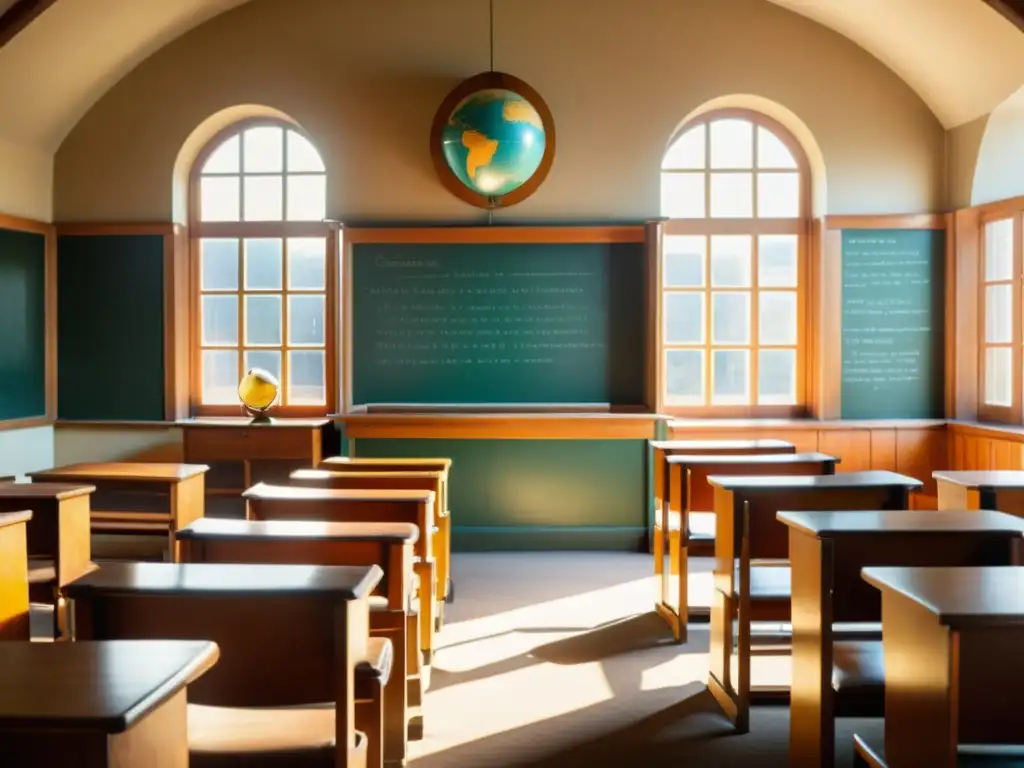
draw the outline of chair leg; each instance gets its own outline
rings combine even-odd
[[[379,685],[375,687],[373,697],[368,699],[359,699],[356,703],[356,711],[355,728],[366,735],[368,742],[366,768],[383,768],[384,762],[384,688]]]
[[[432,661],[434,626],[437,599],[435,573],[435,562],[422,560],[416,564],[416,572],[419,577],[420,641],[420,647],[423,653],[424,664],[429,665]]]

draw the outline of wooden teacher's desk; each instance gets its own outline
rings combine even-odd
[[[1018,745],[1024,742],[1019,697],[1024,685],[1024,567],[934,568],[869,567],[863,570],[863,579],[881,591],[885,680],[885,733],[882,745],[855,736],[855,747],[867,764],[901,768],[952,768],[958,765],[958,752],[980,745]]]
[[[880,717],[883,713],[884,679],[877,623],[882,620],[880,594],[859,577],[864,566],[954,566],[1009,565],[1017,563],[1024,533],[1024,520],[994,511],[858,511],[778,512],[777,519],[789,528],[789,553],[792,576],[792,669],[790,725],[790,768],[819,768],[834,765],[834,717],[849,716]],[[833,631],[837,624],[855,623],[839,641]]]
[[[1024,518],[1024,471],[1000,470],[989,471],[937,471],[933,473],[937,488],[937,505],[939,509],[991,509],[1015,515]]]
[[[6,643],[0,650],[0,765],[22,768],[55,768],[59,766],[81,766],[89,768],[188,768],[189,755],[186,725],[187,717],[186,686],[216,664],[219,652],[215,642],[170,640],[59,643]]]

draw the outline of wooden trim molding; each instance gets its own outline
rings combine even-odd
[[[110,222],[106,223],[88,222],[60,222],[55,225],[57,236],[121,235],[125,236],[136,235],[152,235],[173,236],[175,232],[175,224],[162,222],[141,223],[129,222],[124,223]]]
[[[344,228],[343,237],[346,244],[373,243],[388,244],[395,243],[482,244],[499,243],[522,244],[557,243],[643,243],[645,239],[644,224],[631,225],[589,226],[485,226],[419,227],[402,228],[384,227]]]
[[[51,426],[55,423],[53,419],[48,417],[29,417],[29,418],[6,420],[0,422],[0,432],[8,430],[25,429],[46,426]]]
[[[825,216],[825,227],[830,230],[857,229],[878,229],[941,230],[946,228],[946,215],[941,213],[936,214],[882,215],[847,215]]]
[[[31,24],[44,12],[55,4],[58,0],[17,0],[5,11],[0,14],[0,48],[7,44]]]
[[[352,439],[408,439],[423,438],[446,439],[635,439],[640,440],[655,439],[655,424],[665,418],[652,414],[455,414],[422,415],[386,414],[349,415],[337,417],[337,421],[344,422],[345,437]]]

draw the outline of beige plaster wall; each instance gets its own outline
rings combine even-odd
[[[37,149],[19,145],[0,139],[0,214],[4,214],[48,222],[52,220],[53,208],[53,158],[51,154]]]
[[[971,206],[976,172],[982,141],[989,123],[990,116],[986,115],[947,132],[947,208],[951,210],[966,208]]]
[[[1024,195],[1024,86],[996,108],[989,117],[977,153],[976,167],[973,177],[970,204],[976,205]]]

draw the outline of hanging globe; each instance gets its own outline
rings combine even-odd
[[[268,412],[279,396],[280,386],[276,378],[268,371],[258,368],[252,368],[242,378],[238,387],[238,395],[244,409],[257,423],[271,421]]]

